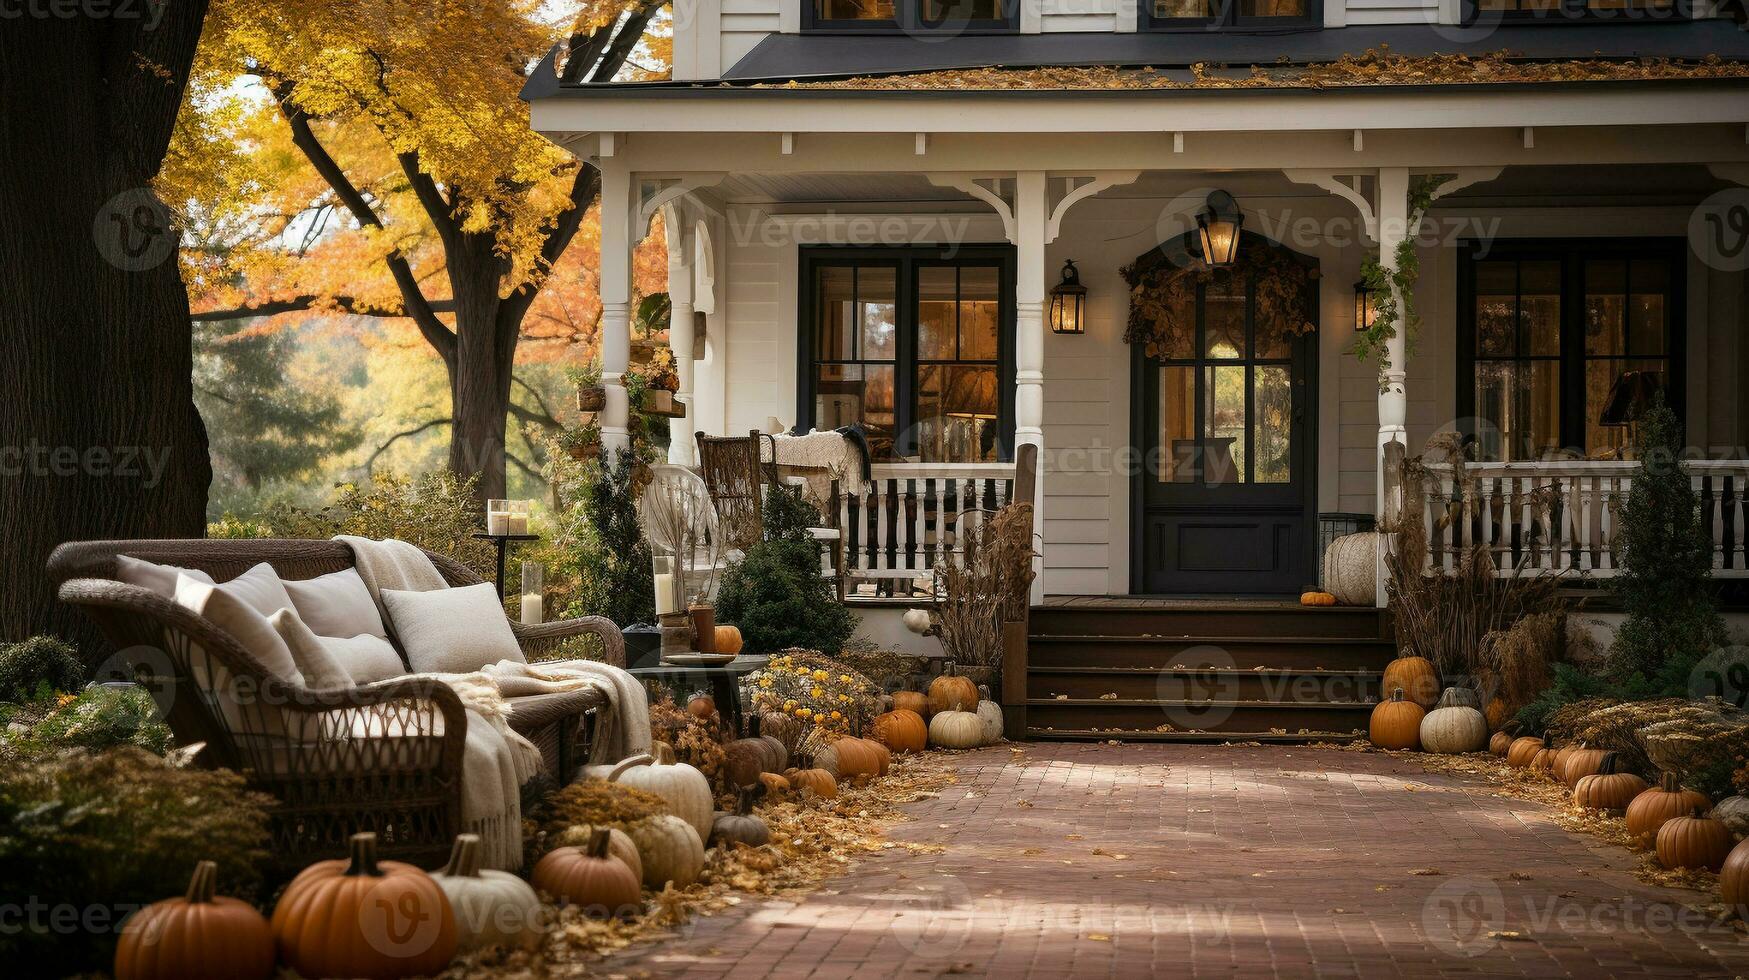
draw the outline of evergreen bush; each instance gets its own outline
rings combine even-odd
[[[1621,550],[1618,573],[1612,581],[1612,590],[1626,615],[1610,651],[1610,672],[1631,691],[1642,694],[1685,695],[1693,666],[1728,639],[1724,624],[1716,608],[1711,584],[1712,542],[1700,517],[1699,504],[1688,475],[1681,465],[1681,428],[1675,416],[1661,398],[1639,416],[1639,464],[1623,514],[1617,541]]]
[[[771,488],[762,511],[763,538],[725,572],[717,598],[717,621],[739,627],[748,653],[768,653],[791,648],[801,648],[829,654],[837,654],[855,630],[855,619],[839,600],[830,581],[820,575],[820,545],[808,534],[809,527],[818,525],[819,515],[791,488]]]
[[[86,684],[87,671],[72,647],[57,638],[37,635],[21,642],[0,644],[0,702],[19,703],[35,700],[57,692],[75,692]]]

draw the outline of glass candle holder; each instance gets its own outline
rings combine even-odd
[[[520,610],[520,622],[525,625],[539,625],[543,620],[544,565],[539,562],[527,561],[522,564],[522,584]]]
[[[684,611],[684,607],[680,601],[680,585],[676,571],[677,564],[673,556],[665,555],[657,555],[652,558],[655,611],[657,616]]]
[[[487,505],[487,533],[493,535],[524,535],[529,533],[531,502],[527,500],[491,499]]]

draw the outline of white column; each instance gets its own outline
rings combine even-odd
[[[632,175],[621,157],[605,154],[597,159],[601,172],[600,213],[600,293],[602,304],[599,341],[605,399],[601,428],[604,460],[629,448],[629,402],[623,380],[629,365],[632,265],[634,201]],[[604,150],[611,144],[604,140]]]
[[[1039,450],[1034,492],[1034,527],[1042,542],[1044,523],[1043,475],[1045,470],[1043,367],[1047,270],[1045,252],[1049,207],[1046,176],[1041,170],[1018,173],[1014,202],[1016,261],[1016,346],[1015,445],[1031,443]],[[1042,546],[1034,559],[1033,602],[1041,602],[1046,591]]]
[[[668,462],[689,467],[694,462],[693,411],[695,366],[693,356],[695,338],[694,315],[694,255],[696,235],[692,218],[684,208],[671,205],[665,212],[665,228],[668,254],[668,290],[671,304],[669,343],[675,355],[679,386],[677,400],[685,414],[669,421],[670,439]]]
[[[1403,297],[1391,288],[1399,315],[1395,336],[1386,343],[1390,366],[1383,377],[1378,402],[1379,424],[1379,445],[1377,461],[1377,506],[1380,519],[1395,511],[1401,501],[1387,501],[1391,481],[1387,479],[1386,461],[1390,445],[1398,444],[1407,452],[1406,343],[1407,325],[1403,318]],[[1378,175],[1376,211],[1381,264],[1388,274],[1397,269],[1397,247],[1414,231],[1408,227],[1408,172],[1406,168],[1382,168]],[[1386,606],[1384,553],[1381,548],[1377,565],[1377,606]]]

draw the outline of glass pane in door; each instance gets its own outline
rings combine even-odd
[[[1291,443],[1293,423],[1291,369],[1284,365],[1259,365],[1254,369],[1252,430],[1254,449],[1254,483],[1289,483],[1292,479]]]
[[[1157,460],[1152,468],[1158,480],[1165,483],[1192,483],[1196,481],[1195,396],[1195,369],[1190,366],[1175,365],[1159,367],[1160,395],[1159,414],[1160,439]]]
[[[1205,395],[1203,447],[1203,475],[1205,484],[1213,486],[1248,482],[1246,466],[1246,443],[1248,431],[1246,415],[1246,367],[1242,365],[1205,366]]]

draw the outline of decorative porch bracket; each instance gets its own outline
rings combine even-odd
[[[1379,243],[1379,224],[1373,202],[1361,191],[1361,180],[1376,176],[1376,171],[1345,171],[1298,169],[1285,169],[1281,172],[1290,182],[1318,187],[1338,196],[1352,204],[1357,210],[1362,220],[1364,234],[1368,242]],[[1344,178],[1351,179],[1352,183],[1346,182]]]
[[[633,251],[648,232],[652,217],[667,205],[684,200],[714,214],[717,210],[693,192],[721,181],[726,174],[705,172],[675,176],[631,174],[623,156],[614,153],[611,134],[603,134],[600,154],[592,161],[601,173],[601,207],[600,291],[602,306],[600,342],[604,395],[601,430],[604,455],[624,453],[630,446],[629,420],[630,408],[624,381],[629,367]],[[692,320],[690,307],[686,312],[684,331],[690,335]],[[685,355],[690,362],[691,338],[687,339]],[[687,377],[692,374],[689,362],[684,370]]]
[[[1058,237],[1064,217],[1074,205],[1112,187],[1131,183],[1139,177],[1139,170],[1052,174],[1041,171],[1021,171],[1012,175],[960,173],[925,173],[933,185],[957,189],[990,205],[1002,222],[1006,238],[1016,247],[1015,447],[1033,446],[1038,457],[1032,490],[1035,535],[1042,540],[1044,521],[1043,464],[1044,442],[1043,415],[1045,308],[1048,292],[1045,247]],[[1035,549],[1032,601],[1041,602],[1046,591],[1042,547]],[[1053,198],[1051,184],[1060,180],[1061,195]]]

